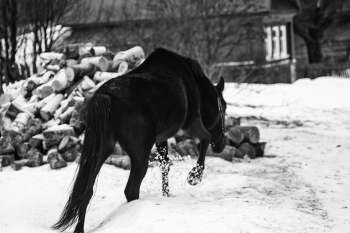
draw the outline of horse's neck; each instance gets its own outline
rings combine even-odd
[[[205,103],[215,103],[217,98],[217,93],[215,87],[209,79],[204,76],[202,77],[195,77],[195,81],[197,85],[200,92],[201,97],[201,101]]]
[[[203,71],[200,65],[197,61],[190,58],[186,58],[186,61],[192,72],[194,79],[199,90],[201,95],[201,99],[202,103],[204,103],[208,102],[208,104],[215,103],[217,98],[217,92],[215,87],[212,83],[206,76],[203,72]]]
[[[206,127],[208,127],[215,123],[216,119],[216,114],[213,114],[213,112],[216,112],[217,106],[217,99],[218,95],[215,87],[209,79],[205,77],[196,77],[195,80],[196,83],[200,93],[200,98],[201,104],[200,109],[203,119],[203,123],[204,123]]]

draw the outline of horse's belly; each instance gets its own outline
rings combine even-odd
[[[174,126],[168,129],[169,130],[164,131],[157,135],[156,140],[157,142],[161,142],[165,141],[170,138],[176,135],[178,132],[180,128],[180,126],[174,127]]]

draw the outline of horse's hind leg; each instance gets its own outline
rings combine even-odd
[[[164,142],[158,142],[156,143],[157,153],[157,157],[160,162],[160,168],[162,176],[162,192],[163,196],[169,197],[169,192],[168,175],[170,168],[170,162],[168,156],[168,146],[167,141],[162,141]]]
[[[122,147],[128,154],[130,158],[131,162],[131,168],[129,178],[124,192],[128,202],[138,199],[140,190],[141,183],[147,171],[150,152],[153,145],[155,141],[151,141],[147,140],[150,142],[141,142],[140,144],[136,145],[128,143],[129,146],[124,146],[127,145],[119,141]]]
[[[203,174],[205,160],[205,156],[210,142],[211,137],[210,133],[206,130],[200,118],[196,118],[189,128],[185,130],[188,134],[199,139],[201,147],[200,148],[199,158],[198,158],[196,167],[193,168],[190,172],[188,176],[187,180],[190,185],[195,185],[201,182]]]

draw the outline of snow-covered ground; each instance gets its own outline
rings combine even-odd
[[[250,232],[337,232],[342,233],[350,232],[350,79],[328,78],[320,78],[312,81],[307,79],[300,80],[293,84],[260,85],[228,84],[223,95],[228,103],[228,114],[232,116],[256,117],[250,120],[244,120],[242,124],[258,126],[261,132],[261,141],[267,141],[266,157],[248,161],[227,162],[219,158],[207,158],[203,182],[194,188],[186,183],[185,179],[195,160],[175,163],[170,172],[170,189],[172,196],[166,199],[160,195],[161,182],[159,169],[155,166],[149,169],[141,188],[140,200],[127,203],[123,193],[129,172],[110,165],[104,165],[99,176],[97,190],[88,210],[85,228],[87,232],[105,233],[114,232],[177,232],[235,232],[239,233]],[[27,233],[55,232],[49,228],[58,219],[66,200],[78,164],[72,163],[67,167],[60,170],[51,170],[48,164],[38,168],[24,168],[18,172],[9,167],[4,168],[0,175],[0,233]],[[66,231],[73,232],[74,228]]]
[[[254,116],[258,118],[264,118],[269,120],[293,122],[296,123],[303,123],[304,125],[331,124],[341,125],[346,123],[350,125],[350,79],[342,78],[321,77],[314,80],[306,79],[302,79],[298,80],[292,84],[275,84],[271,85],[255,84],[230,84],[225,90],[224,96],[227,102],[231,104],[227,112],[229,115],[238,116]]]

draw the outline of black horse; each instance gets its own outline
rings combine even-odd
[[[210,143],[214,152],[220,153],[225,148],[224,129],[224,118],[226,107],[222,94],[224,87],[223,77],[215,87],[203,72],[198,62],[190,58],[182,56],[167,50],[159,48],[149,55],[142,65],[125,75],[110,80],[100,87],[87,104],[86,111],[86,123],[85,138],[79,167],[69,199],[59,220],[52,228],[64,230],[78,222],[74,232],[84,232],[84,225],[86,210],[92,196],[95,180],[105,160],[111,155],[117,141],[128,154],[131,161],[131,169],[129,178],[124,192],[128,202],[139,198],[140,185],[147,171],[149,157],[152,146],[156,143],[163,175],[166,175],[169,170],[169,160],[167,156],[167,140],[181,130],[200,140],[200,152],[196,167],[191,170],[188,176],[188,181],[191,185],[195,185],[202,180],[206,152]],[[167,182],[167,177],[163,177],[163,195],[168,195]]]

